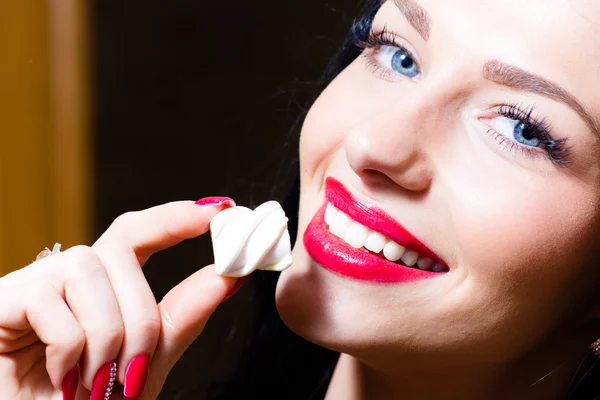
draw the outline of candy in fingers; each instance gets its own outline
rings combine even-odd
[[[288,220],[280,204],[274,201],[270,201],[261,205],[253,211],[245,207],[237,207],[226,209],[215,216],[210,223],[215,263],[215,270],[219,275],[239,278],[250,274],[256,270],[282,271],[292,264],[290,237],[287,227]]]

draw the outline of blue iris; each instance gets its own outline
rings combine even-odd
[[[524,145],[534,147],[538,147],[541,143],[539,138],[535,137],[524,122],[521,121],[515,125],[514,132],[514,137],[516,141]]]
[[[394,70],[398,72],[411,78],[416,77],[419,73],[419,69],[416,63],[406,51],[399,49],[394,54],[392,57],[391,65]]]

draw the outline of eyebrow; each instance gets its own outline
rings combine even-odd
[[[490,60],[485,63],[483,67],[482,74],[484,78],[498,84],[516,89],[522,91],[538,94],[567,105],[575,111],[585,122],[596,136],[600,138],[600,124],[591,115],[576,97],[557,84],[547,79],[514,66],[509,65],[496,60]]]
[[[429,14],[417,3],[413,0],[393,0],[393,2],[402,13],[407,20],[422,37],[425,41],[429,40],[431,29],[431,19]]]
[[[576,97],[557,84],[547,79],[514,66],[509,65],[496,60],[490,60],[485,63],[482,72],[484,78],[493,82],[519,90],[537,94],[544,96],[567,105],[575,111],[584,121],[600,141],[600,122],[592,117],[591,114]],[[412,26],[422,37],[425,41],[429,40],[432,25],[431,18],[427,11],[414,0],[393,0],[393,2]]]

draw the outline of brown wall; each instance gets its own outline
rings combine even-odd
[[[0,111],[0,276],[31,262],[39,251],[59,240],[66,246],[88,242],[90,237],[89,164],[87,120],[86,68],[85,55],[87,44],[85,10],[74,0],[44,1],[0,1]]]

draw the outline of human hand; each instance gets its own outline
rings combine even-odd
[[[117,368],[116,381],[124,386],[125,395],[130,398],[156,399],[170,370],[188,347],[202,331],[212,312],[239,284],[236,279],[217,276],[211,266],[201,269],[174,288],[157,304],[141,269],[151,255],[185,240],[207,233],[211,219],[221,210],[234,204],[232,200],[213,198],[203,202],[214,205],[199,206],[191,202],[174,202],[142,211],[124,214],[117,219],[92,247],[78,246],[42,259],[0,279],[0,399],[74,399],[77,390],[77,399],[104,399],[110,380],[110,371],[114,361]],[[125,398],[120,390],[115,390],[112,398]]]

